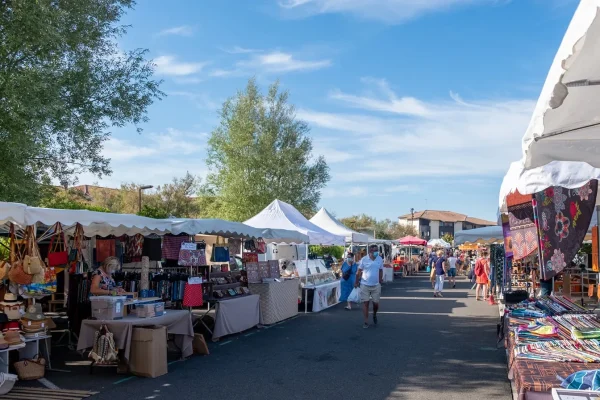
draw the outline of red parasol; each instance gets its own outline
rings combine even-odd
[[[406,236],[406,237],[399,239],[399,243],[403,245],[410,245],[425,246],[427,245],[427,241],[423,239],[411,236]]]

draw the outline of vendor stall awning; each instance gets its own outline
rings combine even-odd
[[[168,233],[171,228],[171,222],[167,220],[154,219],[130,214],[120,214],[99,212],[84,210],[71,210],[55,209],[32,207],[26,207],[24,221],[25,225],[32,225],[36,223],[41,223],[50,226],[59,222],[66,228],[71,227],[78,223],[82,225],[86,236],[107,236],[111,235],[120,236],[125,234],[130,235],[134,235],[138,233],[145,235],[153,233],[160,234]]]
[[[486,244],[503,241],[503,230],[501,226],[488,226],[490,227],[476,228],[478,229],[466,230],[460,231],[455,233],[454,241],[455,245],[460,245],[466,243],[477,243]]]
[[[262,237],[262,230],[249,226],[239,222],[235,222],[218,219],[179,219],[170,221],[172,222],[171,232],[176,235],[183,233],[190,235],[194,235],[198,234],[205,235],[210,235],[226,237],[253,238],[257,238]]]
[[[323,229],[336,235],[340,235],[345,237],[346,242],[361,243],[365,243],[369,242],[369,236],[365,234],[357,232],[349,228],[344,225],[332,215],[325,208],[321,208],[309,221]]]
[[[11,223],[21,226],[25,226],[25,211],[28,207],[24,204],[7,202],[0,202],[0,225]]]
[[[398,243],[402,245],[410,245],[425,246],[427,245],[427,241],[423,239],[417,237],[411,236],[407,236],[400,239],[398,239]]]
[[[309,221],[295,208],[289,204],[279,200],[275,200],[258,214],[252,218],[243,223],[256,228],[263,228],[294,230],[302,233],[308,236],[311,244],[319,245],[344,245],[345,241],[344,236],[336,235],[325,230]]]
[[[436,248],[435,247],[449,248],[452,246],[451,245],[442,239],[431,239],[431,240],[427,242],[427,246]]]
[[[553,161],[576,161],[585,162],[594,167],[600,167],[600,159],[598,155],[600,147],[600,109],[597,105],[597,100],[600,96],[600,0],[582,0],[573,17],[551,66],[528,128],[523,138],[523,159],[525,170],[542,166]]]

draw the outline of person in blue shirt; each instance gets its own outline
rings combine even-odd
[[[347,300],[354,287],[356,277],[357,269],[357,265],[354,259],[354,255],[352,252],[348,252],[345,260],[341,267],[342,277],[340,287],[341,285],[341,292],[339,301],[342,302],[347,301],[347,306],[344,308],[347,310],[351,310],[351,303]]]

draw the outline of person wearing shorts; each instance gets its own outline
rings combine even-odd
[[[364,321],[363,328],[369,328],[369,303],[373,301],[373,324],[376,325],[378,321],[377,318],[381,293],[381,284],[383,280],[383,261],[379,254],[377,245],[370,245],[368,256],[362,258],[358,266],[358,271],[356,276],[355,285],[356,288],[360,287],[361,295],[361,300],[363,304],[363,309]]]
[[[452,288],[455,288],[456,284],[457,268],[458,257],[457,259],[456,253],[448,258],[449,269],[448,269],[447,273],[449,284],[452,284]]]

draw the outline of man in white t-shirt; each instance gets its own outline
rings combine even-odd
[[[457,265],[458,258],[457,258],[456,254],[452,254],[448,259],[449,269],[447,272],[448,280],[450,284],[451,284],[454,289],[456,285]]]
[[[362,258],[358,266],[358,271],[356,275],[355,286],[356,288],[360,287],[361,293],[361,300],[363,304],[364,323],[363,328],[369,328],[369,304],[371,299],[373,303],[373,323],[377,325],[377,315],[381,293],[381,284],[383,280],[383,261],[379,254],[377,245],[370,245],[368,255]]]

